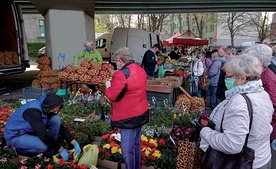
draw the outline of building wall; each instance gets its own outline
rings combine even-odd
[[[24,25],[27,39],[27,42],[45,42],[45,37],[41,37],[40,35],[39,28],[39,20],[43,20],[44,22],[44,17],[42,15],[38,14],[23,14]]]

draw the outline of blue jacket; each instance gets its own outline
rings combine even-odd
[[[221,66],[221,62],[219,60],[215,60],[211,65],[208,71],[208,76],[210,80],[210,85],[213,86],[218,86],[218,83],[220,74]]]
[[[13,114],[8,120],[5,126],[4,134],[4,138],[7,140],[9,140],[17,136],[23,135],[27,133],[33,133],[34,131],[30,124],[23,118],[23,113],[24,113],[26,109],[32,108],[37,109],[41,112],[42,116],[42,120],[45,125],[47,122],[47,117],[43,112],[41,108],[41,105],[43,101],[45,98],[45,96],[42,96],[36,100],[34,100],[25,104],[16,110]]]

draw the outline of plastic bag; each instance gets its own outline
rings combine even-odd
[[[158,78],[163,78],[165,74],[164,66],[162,64],[160,67],[159,65],[158,72]]]
[[[83,154],[78,163],[79,164],[77,165],[86,164],[88,168],[92,167],[93,165],[96,166],[98,161],[98,156],[99,150],[97,145],[95,144],[91,145],[93,144],[89,144],[83,147]]]

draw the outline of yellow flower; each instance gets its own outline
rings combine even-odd
[[[110,144],[105,144],[103,147],[103,148],[110,149]]]
[[[155,157],[160,158],[161,156],[161,154],[159,150],[156,150],[152,155]]]
[[[144,146],[141,150],[141,151],[145,151],[146,149]]]
[[[149,147],[145,149],[147,150],[146,151],[152,152],[151,151],[153,150]]]
[[[114,154],[118,152],[118,148],[116,147],[112,147],[111,149],[111,153]]]
[[[118,151],[121,155],[122,153],[122,151],[120,147]]]
[[[176,119],[177,117],[176,113],[175,115],[174,113],[173,119]]]
[[[145,153],[147,157],[150,153],[150,151],[146,150]]]
[[[158,140],[150,139],[149,143],[152,143],[156,148],[158,146],[157,141]]]
[[[144,141],[148,142],[148,138],[146,136],[142,135],[141,136],[141,140]]]

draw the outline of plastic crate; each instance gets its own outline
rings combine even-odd
[[[32,86],[28,87],[22,88],[22,97],[25,98],[37,98],[42,95],[46,96],[47,94],[54,93],[54,92],[53,88],[40,88]]]
[[[153,105],[152,97],[154,96],[156,100],[155,105],[155,106],[164,107],[164,100],[167,99],[168,101],[168,106],[173,106],[173,92],[169,93],[156,92],[148,91],[147,92],[147,99],[149,103],[149,104]]]

